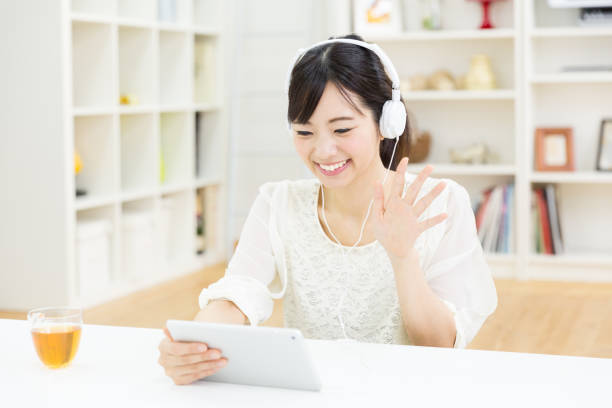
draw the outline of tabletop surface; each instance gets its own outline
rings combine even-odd
[[[2,400],[11,406],[94,407],[122,407],[145,406],[149,407],[198,406],[212,407],[349,406],[367,406],[388,404],[396,406],[499,407],[531,406],[570,407],[612,407],[612,359],[606,359],[517,353],[313,340],[306,340],[323,384],[322,391],[316,392],[200,381],[184,386],[176,386],[158,364],[158,346],[163,337],[162,330],[93,325],[84,324],[78,353],[69,367],[57,370],[47,369],[39,360],[34,349],[28,321],[0,319],[0,387]]]

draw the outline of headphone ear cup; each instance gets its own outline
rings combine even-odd
[[[406,121],[406,109],[403,103],[399,100],[397,101],[389,100],[384,103],[379,123],[380,131],[384,138],[393,139],[402,135],[405,129]]]

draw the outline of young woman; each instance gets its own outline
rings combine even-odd
[[[405,118],[405,107],[399,98],[398,83],[393,83],[384,68],[398,79],[388,57],[353,34],[299,52],[290,72],[288,83],[288,121],[296,150],[316,178],[262,184],[243,228],[239,243],[223,278],[202,291],[199,300],[201,310],[194,320],[257,325],[267,320],[273,311],[273,299],[283,297],[284,326],[300,329],[306,338],[331,339],[353,339],[357,341],[465,348],[497,305],[496,291],[478,239],[469,196],[464,188],[450,179],[437,180],[429,176],[433,168],[428,166],[416,176],[406,172],[410,127]],[[174,342],[165,328],[166,337],[160,344],[160,363],[176,384],[187,384],[217,372],[226,362],[219,350],[207,350],[205,344]],[[388,112],[386,103],[394,98],[393,109],[401,108],[401,112]],[[398,135],[388,133],[395,126]]]

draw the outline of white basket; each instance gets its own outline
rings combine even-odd
[[[154,239],[153,216],[151,212],[145,211],[132,211],[123,213],[121,218],[122,234],[122,272],[124,276],[130,280],[141,280],[156,274],[155,267],[153,260],[155,255],[154,244]]]
[[[106,290],[110,284],[111,276],[111,242],[110,235],[112,231],[111,221],[107,220],[89,220],[87,221],[78,221],[76,227],[76,259],[78,287],[81,299],[84,299],[92,295],[96,295]]]

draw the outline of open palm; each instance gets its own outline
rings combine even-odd
[[[447,214],[443,213],[422,221],[417,220],[431,203],[445,188],[445,182],[440,182],[428,193],[415,203],[416,198],[426,179],[433,172],[433,167],[429,165],[424,168],[413,182],[407,188],[404,196],[402,196],[405,182],[404,176],[409,159],[405,156],[399,163],[393,180],[389,198],[385,199],[381,182],[376,182],[373,209],[373,215],[374,231],[376,238],[386,250],[388,255],[392,259],[403,259],[409,257],[413,250],[415,242],[422,232],[438,224],[447,218]]]

